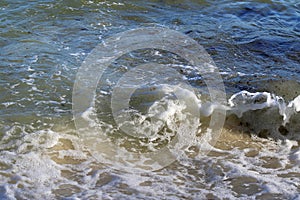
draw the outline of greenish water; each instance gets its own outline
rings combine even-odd
[[[298,1],[223,1],[196,1],[190,0],[166,1],[162,0],[140,1],[49,1],[17,1],[2,0],[0,4],[0,184],[0,199],[238,199],[300,199],[300,156],[299,151],[300,131],[296,97],[300,95],[300,5]],[[251,109],[262,99],[255,97],[250,108],[238,117],[239,111],[244,109],[243,105],[238,104],[228,112],[223,133],[213,150],[207,155],[191,155],[186,159],[178,161],[157,171],[138,174],[116,170],[108,167],[94,157],[82,142],[75,128],[72,111],[72,93],[77,72],[84,60],[94,48],[106,38],[121,32],[142,27],[165,27],[179,32],[192,38],[204,47],[216,64],[223,79],[228,100],[232,95],[244,90],[250,92],[269,92],[282,97],[286,103],[294,102],[288,123],[284,124],[283,116],[279,114],[280,99],[274,100],[272,106],[259,109]],[[187,76],[187,81],[203,94],[203,100],[207,94],[204,83],[200,76],[189,69],[187,62],[165,51],[147,49],[124,55],[112,64],[101,81],[116,81],[133,66],[150,62],[157,62],[163,64],[176,64],[181,74]],[[145,143],[141,147],[139,141],[123,135],[110,125],[115,125],[109,109],[111,86],[97,89],[98,118],[105,133],[110,135],[115,145],[120,144],[118,138],[122,138],[122,144],[130,151],[147,147],[149,140],[141,140]],[[143,109],[157,101],[164,93],[154,93],[153,89],[142,88],[134,94],[131,103],[132,107]],[[163,136],[175,137],[177,131],[172,129],[160,133],[154,144],[164,145],[169,141]],[[201,116],[201,123],[206,125],[209,117]],[[109,95],[104,95],[101,91],[105,91]],[[178,113],[183,111],[176,107]]]

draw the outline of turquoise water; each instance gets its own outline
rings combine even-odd
[[[229,1],[147,1],[12,1],[0,1],[0,158],[0,199],[185,199],[298,199],[300,191],[299,115],[297,98],[300,94],[300,3],[296,1],[247,1],[243,2]],[[162,27],[172,29],[193,39],[203,46],[214,61],[219,70],[224,82],[227,99],[241,91],[256,92],[266,92],[274,94],[274,103],[259,109],[255,105],[267,97],[255,96],[247,106],[248,99],[228,110],[223,133],[212,152],[206,155],[190,156],[154,172],[134,173],[119,171],[106,166],[91,154],[87,145],[83,144],[75,127],[72,111],[72,93],[77,73],[82,63],[96,46],[105,39],[123,31],[147,27]],[[168,52],[150,49],[128,53],[112,64],[101,81],[117,82],[124,73],[138,64],[153,62],[164,64],[175,64],[182,75],[186,76],[188,82],[200,92],[205,102],[207,92],[202,77],[190,70],[187,62]],[[149,140],[141,141],[147,144],[140,146],[139,141],[116,132],[109,105],[113,85],[97,89],[96,97],[98,109],[96,113],[100,122],[107,128],[104,132],[118,145],[122,144],[128,151],[146,151]],[[133,96],[131,107],[145,110],[165,94],[163,90],[156,93],[151,89],[142,88]],[[156,141],[158,148],[166,144],[178,133],[172,127],[166,140],[162,132]],[[286,110],[286,115],[290,117],[288,122],[284,122],[280,101],[275,96],[282,98],[292,111]],[[202,117],[201,122],[205,127],[209,116]],[[175,107],[174,114],[182,112],[181,107]],[[172,96],[167,100],[175,100]]]

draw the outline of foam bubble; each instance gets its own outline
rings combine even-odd
[[[288,107],[294,107],[294,108],[296,112],[300,112],[300,94],[299,96],[295,98],[292,102],[289,103]]]

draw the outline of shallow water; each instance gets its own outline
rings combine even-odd
[[[227,0],[220,3],[213,1],[128,1],[124,2],[104,1],[7,1],[0,1],[0,94],[0,199],[238,199],[299,199],[300,187],[300,119],[299,115],[300,75],[300,4],[296,1],[258,1],[236,2]],[[83,135],[76,130],[72,110],[72,93],[77,73],[82,63],[93,49],[105,39],[118,33],[140,27],[160,27],[169,28],[192,38],[205,48],[217,66],[223,79],[228,101],[216,110],[226,110],[227,114],[222,134],[210,152],[202,154],[197,145],[199,135],[207,134],[211,113],[208,92],[203,77],[195,72],[188,63],[172,53],[156,49],[146,49],[125,54],[110,66],[100,80],[95,97],[95,109],[89,110],[84,117],[97,117],[97,133],[87,132]],[[113,89],[124,74],[136,66],[151,62],[166,65],[171,64],[197,92],[198,96],[158,84],[149,85],[136,90],[130,100],[131,111],[137,120],[149,117],[154,119],[150,124],[144,119],[144,127],[152,129],[148,139],[126,135],[116,126],[110,107]],[[105,140],[101,137],[96,150],[100,152],[110,152],[106,142],[123,147],[121,155],[160,151],[167,144],[176,142],[189,150],[161,169],[150,171],[122,170],[123,165],[117,166],[103,162],[91,149],[95,141],[87,141],[84,137],[100,133],[106,136]],[[178,128],[178,123],[189,130],[192,119],[188,118],[193,111],[188,98],[198,103],[201,115],[198,135],[194,137]],[[166,71],[160,76],[153,76],[153,81],[167,77],[174,85],[178,78],[173,71]],[[178,102],[174,94],[181,96],[187,104]],[[146,69],[140,73],[149,78]],[[152,112],[146,116],[147,108]],[[121,92],[129,88],[121,87]],[[143,129],[139,135],[148,131]]]

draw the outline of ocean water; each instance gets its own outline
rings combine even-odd
[[[185,0],[115,1],[42,1],[2,0],[0,6],[0,199],[300,199],[300,17],[300,3],[295,0],[257,0],[240,2],[227,0],[220,2],[210,0],[204,1]],[[213,72],[199,70],[186,58],[198,58],[197,55],[209,63]],[[101,76],[97,77],[101,69],[98,65],[109,59],[116,50],[121,55],[107,66]],[[110,52],[99,60],[91,55]],[[121,48],[108,46],[120,40]],[[156,36],[160,30],[168,30],[165,35]],[[177,46],[191,44],[187,51]],[[131,49],[143,43],[142,49]],[[220,97],[221,101],[214,101],[214,95]],[[90,89],[93,79],[97,85]],[[92,59],[95,65],[88,65]],[[81,73],[85,72],[86,77],[81,77]],[[130,39],[129,34],[137,34]]]

